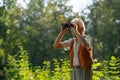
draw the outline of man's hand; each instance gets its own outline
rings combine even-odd
[[[78,25],[74,23],[70,23],[74,26],[71,27],[72,32],[76,35],[77,31],[79,34],[78,29]]]
[[[61,31],[58,35],[55,41],[54,42],[54,46],[53,44],[54,48],[63,48],[64,47],[61,41],[61,40],[66,32],[68,31],[68,28],[61,26]]]
[[[62,26],[61,28],[61,32],[64,33],[66,33],[68,30],[68,28]]]

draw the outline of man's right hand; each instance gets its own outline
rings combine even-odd
[[[61,31],[58,35],[54,42],[54,46],[53,44],[54,48],[63,48],[64,47],[61,41],[62,38],[67,31],[69,29],[65,27],[61,27]]]
[[[66,27],[61,26],[61,31],[62,33],[66,33],[68,30],[68,28]]]

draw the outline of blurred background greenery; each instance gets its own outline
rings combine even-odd
[[[84,9],[79,13],[80,12],[74,12],[73,10],[73,6],[71,5],[68,6],[66,3],[70,0],[46,0],[34,0],[30,0],[30,2],[26,4],[26,8],[20,7],[22,6],[16,5],[18,0],[2,0],[1,3],[3,3],[0,7],[0,80],[69,80],[69,56],[68,51],[67,51],[63,49],[54,49],[53,47],[53,43],[56,37],[60,30],[61,23],[67,20],[71,20],[72,18],[79,17],[83,19],[85,23],[86,27],[86,33],[90,35],[92,40],[93,50],[93,56],[95,60],[95,64],[93,66],[93,74],[94,72],[93,80],[120,80],[120,25],[120,0],[93,0],[91,5],[90,5]],[[71,37],[71,33],[67,33],[63,40],[68,38]]]

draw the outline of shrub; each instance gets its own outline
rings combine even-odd
[[[53,59],[52,62],[48,61],[44,61],[43,64],[44,66],[43,67],[39,66],[31,67],[30,66],[29,60],[28,53],[26,50],[25,51],[21,45],[20,47],[20,51],[15,55],[14,56],[8,55],[8,62],[7,67],[4,67],[6,80],[70,80],[70,74],[71,68],[70,70],[69,60],[65,59],[59,59],[61,60],[55,59]],[[97,59],[94,60],[95,63],[94,63],[92,67],[93,71],[93,79],[91,80],[120,80],[120,58],[117,58],[113,56],[111,56],[111,59],[109,61],[105,60],[101,62],[97,61]],[[51,66],[52,64],[52,68],[51,70]]]

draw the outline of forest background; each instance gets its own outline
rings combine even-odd
[[[120,80],[120,14],[120,0],[93,0],[93,4],[82,10],[81,13],[73,12],[73,6],[67,5],[65,4],[69,1],[67,0],[50,0],[45,3],[46,0],[32,0],[27,4],[27,8],[24,9],[24,8],[18,5],[16,5],[17,1],[18,0],[3,0],[3,6],[0,6],[0,80],[69,80],[70,78],[69,57],[69,53],[70,52],[65,49],[54,49],[53,46],[54,41],[56,37],[60,30],[61,24],[66,21],[78,17],[82,18],[85,23],[86,27],[86,34],[90,34],[92,41],[94,62],[93,69],[93,80]],[[64,38],[63,40],[68,38],[72,35],[68,32]]]

